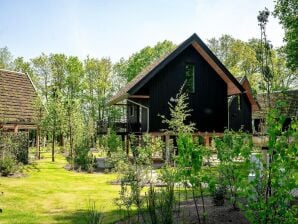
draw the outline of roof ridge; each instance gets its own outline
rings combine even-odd
[[[26,75],[26,73],[15,71],[4,69],[0,69],[0,72],[4,72],[9,73],[22,75]]]

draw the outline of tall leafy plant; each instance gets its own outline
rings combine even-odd
[[[203,206],[203,222],[205,222],[205,216],[206,218],[205,209],[204,199],[203,192],[203,186],[204,175],[202,174],[203,160],[206,153],[206,148],[203,146],[198,144],[198,139],[193,137],[191,133],[180,133],[177,138],[178,154],[176,158],[176,162],[179,176],[179,180],[186,184],[190,183],[192,190],[193,198],[199,223],[201,223],[201,217],[200,217],[198,204],[195,193],[197,191],[199,191]]]
[[[286,118],[281,114],[279,106],[284,106],[283,103],[277,105],[277,107],[271,110],[267,117],[266,121],[268,140],[268,149],[265,158],[259,157],[260,165],[251,164],[251,172],[255,174],[255,179],[254,179],[248,183],[246,191],[248,195],[248,203],[247,216],[252,223],[268,224],[275,223],[297,223],[298,219],[297,218],[298,211],[297,206],[291,204],[294,198],[292,192],[297,186],[294,174],[297,170],[298,142],[298,124],[297,119],[292,120],[291,124],[287,130],[283,130],[283,124]]]
[[[248,168],[249,160],[252,149],[252,141],[251,137],[247,134],[241,132],[237,132],[226,130],[222,138],[216,137],[215,140],[215,147],[217,151],[217,155],[219,160],[218,170],[220,183],[219,184],[226,188],[229,197],[235,210],[239,209],[239,193],[240,189],[244,186],[247,179],[248,173]]]

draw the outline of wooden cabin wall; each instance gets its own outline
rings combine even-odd
[[[229,113],[230,129],[236,131],[240,130],[242,127],[242,130],[248,132],[252,132],[252,112],[250,104],[248,99],[246,95],[242,94],[243,95],[239,95],[240,99],[240,107],[238,107],[238,102],[237,95],[233,98],[229,107]]]
[[[141,108],[141,130],[142,132],[146,132],[147,130],[147,113],[148,113],[146,108]]]
[[[192,113],[191,120],[196,123],[196,127],[198,131],[211,131],[222,132],[227,125],[228,116],[227,111],[227,85],[216,73],[211,67],[197,52],[191,45],[183,52],[173,60],[164,68],[143,88],[149,88],[150,124],[150,131],[155,132],[160,130],[166,128],[165,124],[162,124],[162,120],[159,115],[164,115],[169,118],[169,107],[168,103],[171,97],[175,98],[175,97],[185,80],[185,69],[186,63],[192,63],[196,65],[195,84],[195,93],[190,94],[190,99],[189,106],[193,109]]]

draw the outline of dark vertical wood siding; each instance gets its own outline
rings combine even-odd
[[[160,114],[164,115],[169,118],[169,107],[168,103],[171,97],[175,98],[175,97],[185,80],[185,67],[186,63],[192,63],[196,66],[195,89],[195,93],[189,95],[190,99],[189,104],[193,110],[192,112],[191,121],[196,123],[196,127],[198,131],[211,131],[222,132],[227,125],[228,116],[227,111],[227,85],[216,73],[211,67],[197,52],[192,46],[190,46],[172,61],[144,86],[148,89],[150,97],[149,101],[150,113],[150,132],[159,131],[167,127],[161,122]]]
[[[141,128],[142,132],[146,132],[147,130],[147,113],[148,113],[146,108],[141,108]]]
[[[236,131],[240,130],[242,127],[242,130],[248,132],[252,132],[252,114],[250,102],[245,94],[241,94],[243,95],[240,95],[240,110],[238,110],[238,101],[237,96],[234,97],[231,102],[229,108],[229,113],[230,129]]]

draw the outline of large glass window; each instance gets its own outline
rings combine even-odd
[[[185,86],[186,90],[190,93],[194,93],[195,91],[195,64],[188,63],[185,68],[186,74],[185,72],[186,76],[186,81]]]

